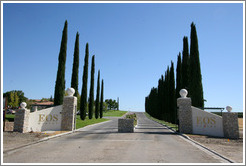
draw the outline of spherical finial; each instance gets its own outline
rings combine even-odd
[[[226,109],[228,112],[231,112],[232,108],[231,106],[227,106]]]
[[[73,96],[75,92],[74,88],[68,88],[67,91],[66,91],[69,97]]]
[[[179,93],[182,98],[186,98],[186,97],[188,93],[189,92],[185,89],[181,89]]]
[[[20,105],[21,108],[24,109],[26,109],[24,108],[28,105],[24,102],[23,101]]]

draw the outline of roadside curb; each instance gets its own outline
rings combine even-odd
[[[218,153],[217,152],[210,149],[204,145],[200,143],[199,143],[196,141],[192,139],[188,136],[185,134],[177,132],[170,127],[166,125],[161,123],[149,118],[146,116],[147,118],[153,121],[166,127],[174,133],[175,133],[187,140],[190,141],[204,149],[214,154],[215,155],[216,155],[221,158],[229,162],[230,163],[236,163],[235,161],[228,158]]]
[[[7,154],[13,152],[22,148],[23,148],[36,144],[46,141],[47,141],[51,139],[59,137],[70,134],[80,131],[82,130],[80,129],[85,129],[85,128],[93,126],[99,124],[105,123],[110,121],[112,120],[107,120],[109,121],[105,121],[103,122],[97,123],[83,127],[72,131],[70,131],[63,133],[46,137],[34,142],[26,144],[10,149],[3,151],[3,154]]]

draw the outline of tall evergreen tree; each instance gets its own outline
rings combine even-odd
[[[190,68],[189,70],[190,66],[189,59],[190,59],[189,54],[188,37],[185,36],[183,39],[183,44],[182,59],[182,67],[181,71],[182,75],[182,85],[181,89],[185,88],[186,89],[189,91],[190,74]]]
[[[99,116],[100,106],[100,102],[99,104],[100,100],[99,102],[100,98],[99,100],[100,94],[100,69],[98,72],[97,87],[96,97],[95,110],[95,117],[97,120]]]
[[[83,80],[81,96],[80,101],[80,116],[81,120],[85,120],[87,111],[87,90],[88,74],[88,64],[89,50],[89,46],[87,42],[86,46],[84,62],[83,75]]]
[[[63,104],[63,100],[65,92],[65,66],[66,60],[67,42],[67,21],[66,19],[63,31],[61,43],[60,47],[59,58],[59,62],[58,66],[56,82],[55,86],[54,101],[54,105],[59,105]]]
[[[95,55],[93,55],[92,58],[91,72],[91,76],[90,89],[89,105],[89,115],[88,113],[89,119],[92,119],[93,115],[94,99],[94,81],[95,65]]]
[[[101,88],[101,94],[100,101],[101,99],[100,104],[100,118],[104,117],[103,116],[103,106],[104,96],[103,92],[104,94],[104,83],[102,79]]]
[[[181,53],[179,53],[177,62],[176,73],[176,99],[180,97],[179,92],[181,90],[182,86],[182,66],[181,57]]]
[[[79,64],[79,34],[77,31],[75,43],[74,54],[73,68],[72,73],[71,83],[71,87],[75,89],[75,96],[78,97],[78,80]]]
[[[201,72],[199,55],[198,40],[197,36],[196,27],[194,23],[192,21],[191,28],[191,36],[190,56],[190,88],[189,90],[192,101],[192,104],[193,106],[203,108],[204,106],[203,90],[202,81],[202,77]]]
[[[172,61],[171,62],[170,74],[169,87],[169,91],[170,105],[169,110],[170,114],[171,118],[170,116],[170,121],[171,123],[175,123],[176,113],[176,99],[175,86],[174,71],[174,65]]]
[[[165,93],[165,99],[166,103],[165,101],[166,108],[165,106],[166,112],[166,121],[169,122],[170,122],[171,115],[170,114],[170,108],[171,104],[170,103],[170,99],[171,99],[169,95],[170,95],[170,72],[169,65],[166,72],[166,77],[165,82],[166,80]]]
[[[163,75],[162,75],[158,82],[158,106],[159,104],[158,114],[159,118],[157,119],[163,119],[164,107],[164,98],[163,100],[164,93],[163,84],[164,80],[163,79]]]

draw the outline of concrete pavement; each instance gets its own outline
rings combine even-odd
[[[3,162],[6,163],[212,163],[227,162],[227,161],[206,152],[178,135],[177,135],[165,127],[145,117],[144,113],[137,113],[138,121],[138,125],[134,133],[118,133],[117,122],[117,118],[111,118],[111,120],[104,123],[86,127],[79,130],[74,133],[46,141],[8,153],[3,156]]]

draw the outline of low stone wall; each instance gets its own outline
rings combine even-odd
[[[238,113],[233,113],[231,112],[232,108],[228,105],[226,108],[228,112],[222,114],[222,117],[218,116],[195,107],[192,107],[191,104],[192,102],[190,98],[186,97],[188,93],[186,89],[181,89],[180,92],[181,97],[177,99],[178,112],[179,126],[179,132],[184,133],[200,134],[205,135],[220,137],[224,137],[228,138],[237,139],[239,138]]]
[[[76,127],[76,119],[77,101],[77,97],[74,97],[75,90],[72,88],[68,88],[67,93],[69,95],[64,97],[63,105],[53,107],[38,111],[35,111],[31,113],[29,112],[31,111],[25,108],[27,104],[24,102],[20,103],[21,108],[16,113],[14,123],[14,131],[24,133],[32,131],[34,132],[47,131],[51,130],[52,131],[71,131],[75,129]]]
[[[134,119],[118,119],[118,132],[126,132],[133,133],[134,131]]]

